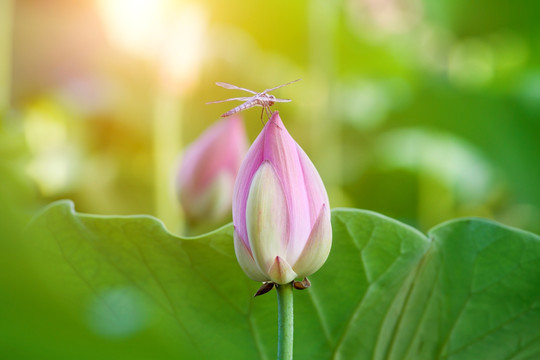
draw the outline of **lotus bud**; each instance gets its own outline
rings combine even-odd
[[[332,236],[328,196],[320,176],[309,158],[288,133],[277,112],[274,113],[250,148],[242,164],[234,187],[233,202],[234,242],[236,255],[240,265],[248,277],[256,281],[269,281],[279,284],[287,284],[298,278],[303,278],[312,274],[324,264],[330,252]]]
[[[181,165],[176,178],[176,190],[188,224],[196,226],[202,223],[211,224],[226,220],[230,213],[234,183],[240,166],[248,147],[247,139],[242,119],[237,116],[231,116],[220,121],[210,127],[185,150]]]

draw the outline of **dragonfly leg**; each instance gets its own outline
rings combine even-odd
[[[264,109],[265,109],[266,114],[268,118],[269,121],[273,113],[272,112],[269,107],[265,107]]]
[[[263,107],[261,111],[261,115],[260,118],[263,125],[264,127],[265,123],[263,119],[263,116],[265,111],[265,107]]]

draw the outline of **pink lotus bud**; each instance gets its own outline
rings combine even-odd
[[[239,116],[231,116],[220,121],[209,128],[185,150],[182,163],[176,178],[176,188],[180,202],[184,210],[187,221],[192,224],[200,224],[201,222],[212,223],[225,220],[230,213],[234,183],[241,163],[247,151],[248,143],[242,120]]]
[[[239,172],[234,189],[233,202],[233,220],[235,227],[234,240],[236,254],[241,267],[250,278],[256,281],[270,281],[280,284],[290,283],[296,278],[302,278],[315,272],[323,265],[329,254],[332,237],[328,197],[322,181],[316,169],[308,157],[286,130],[277,112],[275,112],[249,150]]]

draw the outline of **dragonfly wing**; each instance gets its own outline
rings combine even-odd
[[[214,101],[210,102],[205,103],[207,104],[220,103],[230,101],[248,101],[253,98],[251,97],[240,97],[236,98],[231,98],[223,100]]]
[[[230,89],[241,90],[249,92],[253,94],[257,94],[257,93],[251,90],[244,88],[239,87],[228,83],[220,82],[216,82],[216,86],[217,85],[226,89]]]
[[[272,99],[273,102],[290,102],[293,100],[289,99],[279,99],[275,98],[277,99]]]
[[[264,90],[261,94],[265,94],[266,93],[280,88],[290,84],[301,80],[300,78],[295,80],[294,80],[284,84],[268,89]]]

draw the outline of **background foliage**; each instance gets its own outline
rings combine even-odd
[[[19,349],[31,339],[37,349],[57,348],[59,342],[70,339],[72,349],[85,348],[98,334],[77,311],[58,313],[58,302],[64,301],[66,283],[44,284],[40,276],[43,271],[20,236],[25,225],[38,210],[53,200],[71,198],[82,212],[98,214],[151,214],[162,220],[172,232],[179,232],[182,216],[175,201],[171,181],[181,150],[227,109],[226,105],[203,105],[207,102],[238,95],[215,86],[214,81],[225,81],[259,91],[300,77],[304,79],[275,93],[294,102],[278,107],[290,133],[314,161],[328,189],[332,207],[346,206],[374,210],[426,231],[442,221],[461,216],[482,216],[536,233],[540,233],[540,141],[540,24],[536,19],[540,6],[536,2],[391,0],[230,1],[70,0],[0,0],[0,308],[2,349]],[[100,346],[118,347],[127,354],[132,343],[153,344],[154,333],[142,337],[101,341]],[[261,128],[257,109],[243,114],[252,140]]]
[[[29,154],[20,164],[36,184],[41,203],[63,198],[73,198],[81,211],[100,214],[154,214],[175,231],[179,216],[169,183],[180,151],[232,104],[208,105],[204,102],[240,95],[214,86],[215,81],[226,81],[259,91],[300,77],[303,81],[277,91],[276,95],[293,99],[293,103],[278,107],[292,135],[313,159],[329,189],[332,205],[373,209],[425,230],[452,217],[472,215],[489,217],[517,227],[540,232],[539,153],[540,110],[539,25],[532,15],[540,11],[535,3],[495,1],[372,1],[368,0],[271,2],[217,1],[101,1],[23,0],[12,3],[13,32],[1,32],[12,44],[4,49],[2,66],[10,64],[9,111],[4,111],[3,130],[21,134]],[[254,109],[243,114],[252,140],[260,130],[259,112]]]

